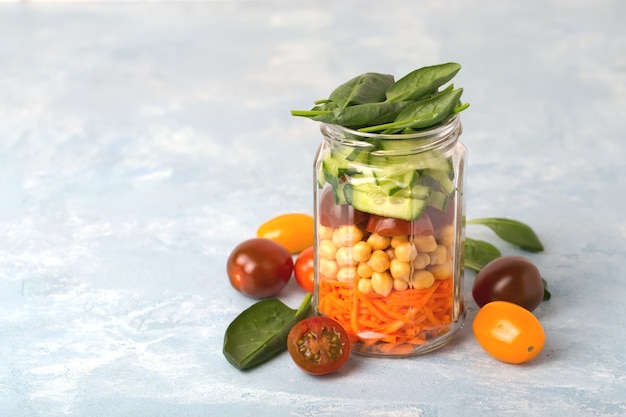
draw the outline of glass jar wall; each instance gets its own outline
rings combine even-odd
[[[461,329],[465,315],[462,295],[463,265],[464,215],[463,180],[466,150],[458,139],[463,129],[458,115],[436,127],[415,133],[387,135],[361,133],[335,125],[322,124],[321,129],[323,138],[315,160],[315,284],[314,303],[317,313],[337,320],[351,335],[353,352],[367,355],[408,356],[428,352],[445,344]]]

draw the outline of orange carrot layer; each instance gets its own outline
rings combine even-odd
[[[436,282],[428,289],[410,289],[403,291],[394,291],[386,297],[374,294],[363,294],[354,286],[334,280],[321,280],[319,286],[319,301],[318,308],[321,313],[338,321],[349,333],[352,340],[361,342],[363,350],[370,350],[372,345],[380,341],[402,346],[401,351],[409,350],[409,346],[425,344],[429,339],[446,332],[451,321],[453,298],[451,278]],[[392,352],[392,348],[385,348]]]

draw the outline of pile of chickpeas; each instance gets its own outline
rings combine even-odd
[[[452,277],[454,230],[451,224],[440,228],[435,235],[402,235],[390,237],[368,232],[358,225],[345,225],[333,228],[318,225],[319,239],[319,269],[322,279],[337,280],[344,283],[356,284],[359,291],[365,294],[375,293],[386,297],[393,291],[404,291],[410,288],[425,289],[433,285],[436,280],[443,280]]]

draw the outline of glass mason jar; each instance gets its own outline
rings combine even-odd
[[[315,230],[315,279],[314,304],[316,313],[336,319],[346,330],[352,339],[352,352],[374,356],[409,356],[425,353],[443,346],[461,329],[465,316],[462,289],[463,274],[464,214],[463,178],[467,151],[459,139],[463,129],[458,115],[433,128],[409,134],[386,135],[362,133],[335,125],[321,124],[323,139],[316,156],[314,206]]]

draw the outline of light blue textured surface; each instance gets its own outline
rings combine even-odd
[[[0,416],[390,416],[626,416],[626,200],[626,123],[626,3],[620,0],[478,1],[398,1],[372,2],[311,0],[306,2],[40,3],[0,4]],[[525,221],[537,231],[547,251],[530,256],[548,281],[554,298],[535,310],[548,335],[543,353],[531,363],[519,366],[500,363],[485,354],[473,338],[470,325],[477,309],[469,293],[474,274],[466,275],[467,326],[449,346],[426,356],[399,360],[354,357],[335,375],[316,379],[298,371],[286,353],[249,372],[236,371],[221,355],[222,339],[227,324],[253,301],[233,291],[224,269],[229,251],[270,217],[290,211],[312,212],[312,161],[321,136],[315,123],[289,116],[289,109],[308,107],[340,83],[367,70],[402,75],[418,67],[453,60],[464,66],[456,81],[472,105],[463,115],[463,141],[469,149],[467,199],[468,217],[503,216]],[[472,225],[467,235],[495,242],[505,254],[525,254],[501,243],[488,231]],[[293,283],[279,297],[296,307],[303,295]]]

